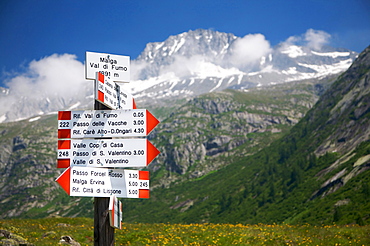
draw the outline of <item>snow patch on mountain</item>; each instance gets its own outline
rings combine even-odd
[[[5,122],[7,119],[6,114],[4,114],[0,116],[0,123]]]
[[[39,120],[41,117],[41,116],[37,116],[37,117],[32,118],[27,121],[32,122]]]
[[[320,77],[332,74],[340,73],[341,72],[348,68],[352,64],[353,60],[351,59],[346,59],[333,64],[327,65],[328,64],[319,65],[311,64],[297,63],[301,66],[307,67],[316,71],[315,77]]]
[[[346,57],[350,56],[351,53],[349,52],[329,52],[323,53],[312,51],[311,52],[312,54],[320,56],[328,56],[333,58],[342,57]]]
[[[284,54],[288,55],[291,58],[296,58],[300,56],[304,56],[308,54],[303,51],[303,48],[295,45],[292,45],[287,47],[283,50],[281,50],[281,53]]]

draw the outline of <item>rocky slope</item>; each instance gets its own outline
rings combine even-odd
[[[136,221],[207,222],[220,223],[224,222],[241,223],[281,223],[302,224],[306,223],[317,224],[357,224],[361,225],[370,223],[370,167],[369,110],[370,86],[369,80],[370,72],[370,46],[360,55],[351,67],[337,79],[334,83],[320,98],[313,108],[284,136],[252,155],[235,159],[227,166],[200,178],[174,185],[167,189],[156,189],[151,200],[146,202],[125,201],[125,208],[131,212],[129,220]],[[151,211],[158,211],[149,218],[143,217],[139,211]]]
[[[334,78],[329,78],[325,80],[309,80],[244,91],[229,90],[221,92],[216,92],[197,97],[187,102],[157,126],[149,137],[158,149],[162,152],[149,167],[151,171],[151,184],[152,188],[168,187],[172,184],[200,177],[208,173],[213,172],[242,156],[252,154],[283,134],[301,118],[314,104],[318,99],[324,88],[330,85]],[[37,117],[21,121],[0,124],[0,175],[0,188],[1,218],[51,216],[66,216],[91,215],[92,207],[89,198],[68,197],[55,181],[62,171],[56,169],[57,125],[56,115]]]
[[[228,164],[241,157],[252,154],[283,135],[288,129],[297,123],[314,104],[318,99],[324,88],[329,86],[334,78],[328,78],[324,80],[310,80],[242,91],[228,90],[207,94],[194,98],[174,112],[155,129],[152,136],[161,153],[149,167],[153,172],[154,182],[166,186],[177,180],[197,178]],[[156,180],[156,176],[163,177]]]

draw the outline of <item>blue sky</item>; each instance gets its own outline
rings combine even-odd
[[[92,51],[116,54],[127,55],[134,59],[142,52],[148,42],[160,42],[172,35],[200,28],[235,34],[240,37],[250,34],[262,33],[272,46],[284,41],[290,37],[304,34],[308,29],[321,30],[331,35],[329,44],[335,47],[343,47],[360,52],[370,44],[370,0],[289,0],[285,1],[261,0],[257,1],[247,0],[203,0],[190,0],[184,1],[168,0],[113,0],[105,1],[83,0],[65,0],[61,1],[41,0],[1,0],[0,5],[0,86],[4,86],[3,81],[27,68],[31,61],[38,60],[53,54],[75,54],[78,61],[85,62],[85,51]]]

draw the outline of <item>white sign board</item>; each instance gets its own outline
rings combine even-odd
[[[94,197],[109,197],[113,195],[117,197],[126,198],[149,198],[149,171],[132,170],[122,169],[92,168],[94,167],[77,167],[73,166],[66,169],[56,180],[66,192],[69,196]]]
[[[110,77],[113,81],[124,82],[130,82],[130,57],[128,56],[116,55],[104,53],[86,52],[85,71],[86,79],[90,79],[95,80],[96,72],[99,72],[106,76]]]
[[[66,168],[70,166],[91,167],[146,167],[160,152],[145,138],[134,138],[132,139],[86,139],[58,140],[58,155],[57,168]]]
[[[105,76],[98,72],[96,73],[95,88],[95,100],[97,100],[108,107],[114,110],[119,109],[134,109],[136,108],[132,94],[122,88],[124,86],[114,82],[106,76]]]
[[[58,138],[89,138],[112,137],[138,137],[147,136],[150,132],[159,122],[150,112],[145,109],[134,109],[130,110],[96,110],[74,111],[58,111]]]
[[[116,196],[112,196],[110,197],[109,208],[109,213],[110,225],[113,227],[117,229],[122,229],[122,203],[118,200]]]

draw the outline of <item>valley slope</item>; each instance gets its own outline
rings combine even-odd
[[[347,224],[356,223],[361,225],[370,223],[370,144],[369,139],[370,127],[370,47],[368,47],[345,73],[341,75],[300,122],[293,127],[290,132],[253,155],[233,159],[232,163],[221,169],[208,175],[172,186],[167,189],[155,189],[150,201],[124,201],[128,221],[195,223],[193,222],[232,223],[276,223]]]
[[[313,106],[325,89],[330,86],[336,76],[320,80],[315,79],[289,83],[268,87],[255,88],[248,91],[239,90],[229,90],[205,94],[190,100],[173,112],[154,129],[148,139],[162,152],[148,167],[151,172],[151,182],[152,192],[155,197],[157,190],[165,189],[177,183],[191,181],[202,177],[232,163],[244,156],[251,155],[269,144],[274,140],[280,137],[303,117],[308,110]],[[63,170],[56,169],[57,127],[57,115],[47,115],[20,121],[0,124],[0,158],[0,200],[2,211],[1,218],[24,217],[69,216],[92,216],[91,198],[68,197],[54,180],[58,177]]]

